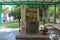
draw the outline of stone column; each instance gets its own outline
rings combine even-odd
[[[60,22],[60,4],[58,4],[59,12],[58,11],[59,20],[59,24]]]
[[[36,28],[38,32],[36,33],[39,33],[39,20],[40,22],[39,13],[39,8],[37,8],[37,15],[36,13],[37,17],[37,23],[36,21],[37,25],[36,23],[37,27],[36,25],[37,28]]]
[[[21,31],[24,31],[25,33],[26,27],[26,9],[25,5],[21,5]]]
[[[40,21],[39,14],[39,8],[37,8],[37,21],[39,22]]]

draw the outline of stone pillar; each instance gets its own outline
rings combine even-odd
[[[37,8],[37,21],[39,22],[40,21],[39,14],[39,8]]]
[[[60,4],[58,4],[59,12],[58,11],[59,20],[59,24],[60,22]]]
[[[26,29],[26,9],[25,5],[21,5],[21,31],[25,31]]]

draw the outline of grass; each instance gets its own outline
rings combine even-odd
[[[10,22],[8,23],[3,23],[2,26],[4,28],[19,28],[19,23],[17,22]],[[40,23],[39,21],[39,27],[44,27],[42,20]],[[45,25],[49,25],[49,23],[48,23]]]
[[[4,28],[19,28],[19,23],[17,22],[10,22],[8,23],[3,23],[2,26]]]

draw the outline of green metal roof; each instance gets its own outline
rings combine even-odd
[[[51,5],[55,4],[59,4],[60,2],[43,2],[31,1],[22,1],[18,2],[0,2],[0,4],[5,5],[18,5],[22,4],[27,5],[41,5],[39,4],[46,5],[44,4],[49,5],[51,4]]]
[[[14,2],[25,1],[35,1],[46,2],[56,2],[60,1],[60,0],[0,0],[0,2]]]

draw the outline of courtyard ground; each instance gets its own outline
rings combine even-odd
[[[19,34],[19,29],[9,28],[8,29],[4,28],[2,29],[0,29],[0,40],[16,40],[16,35]]]

